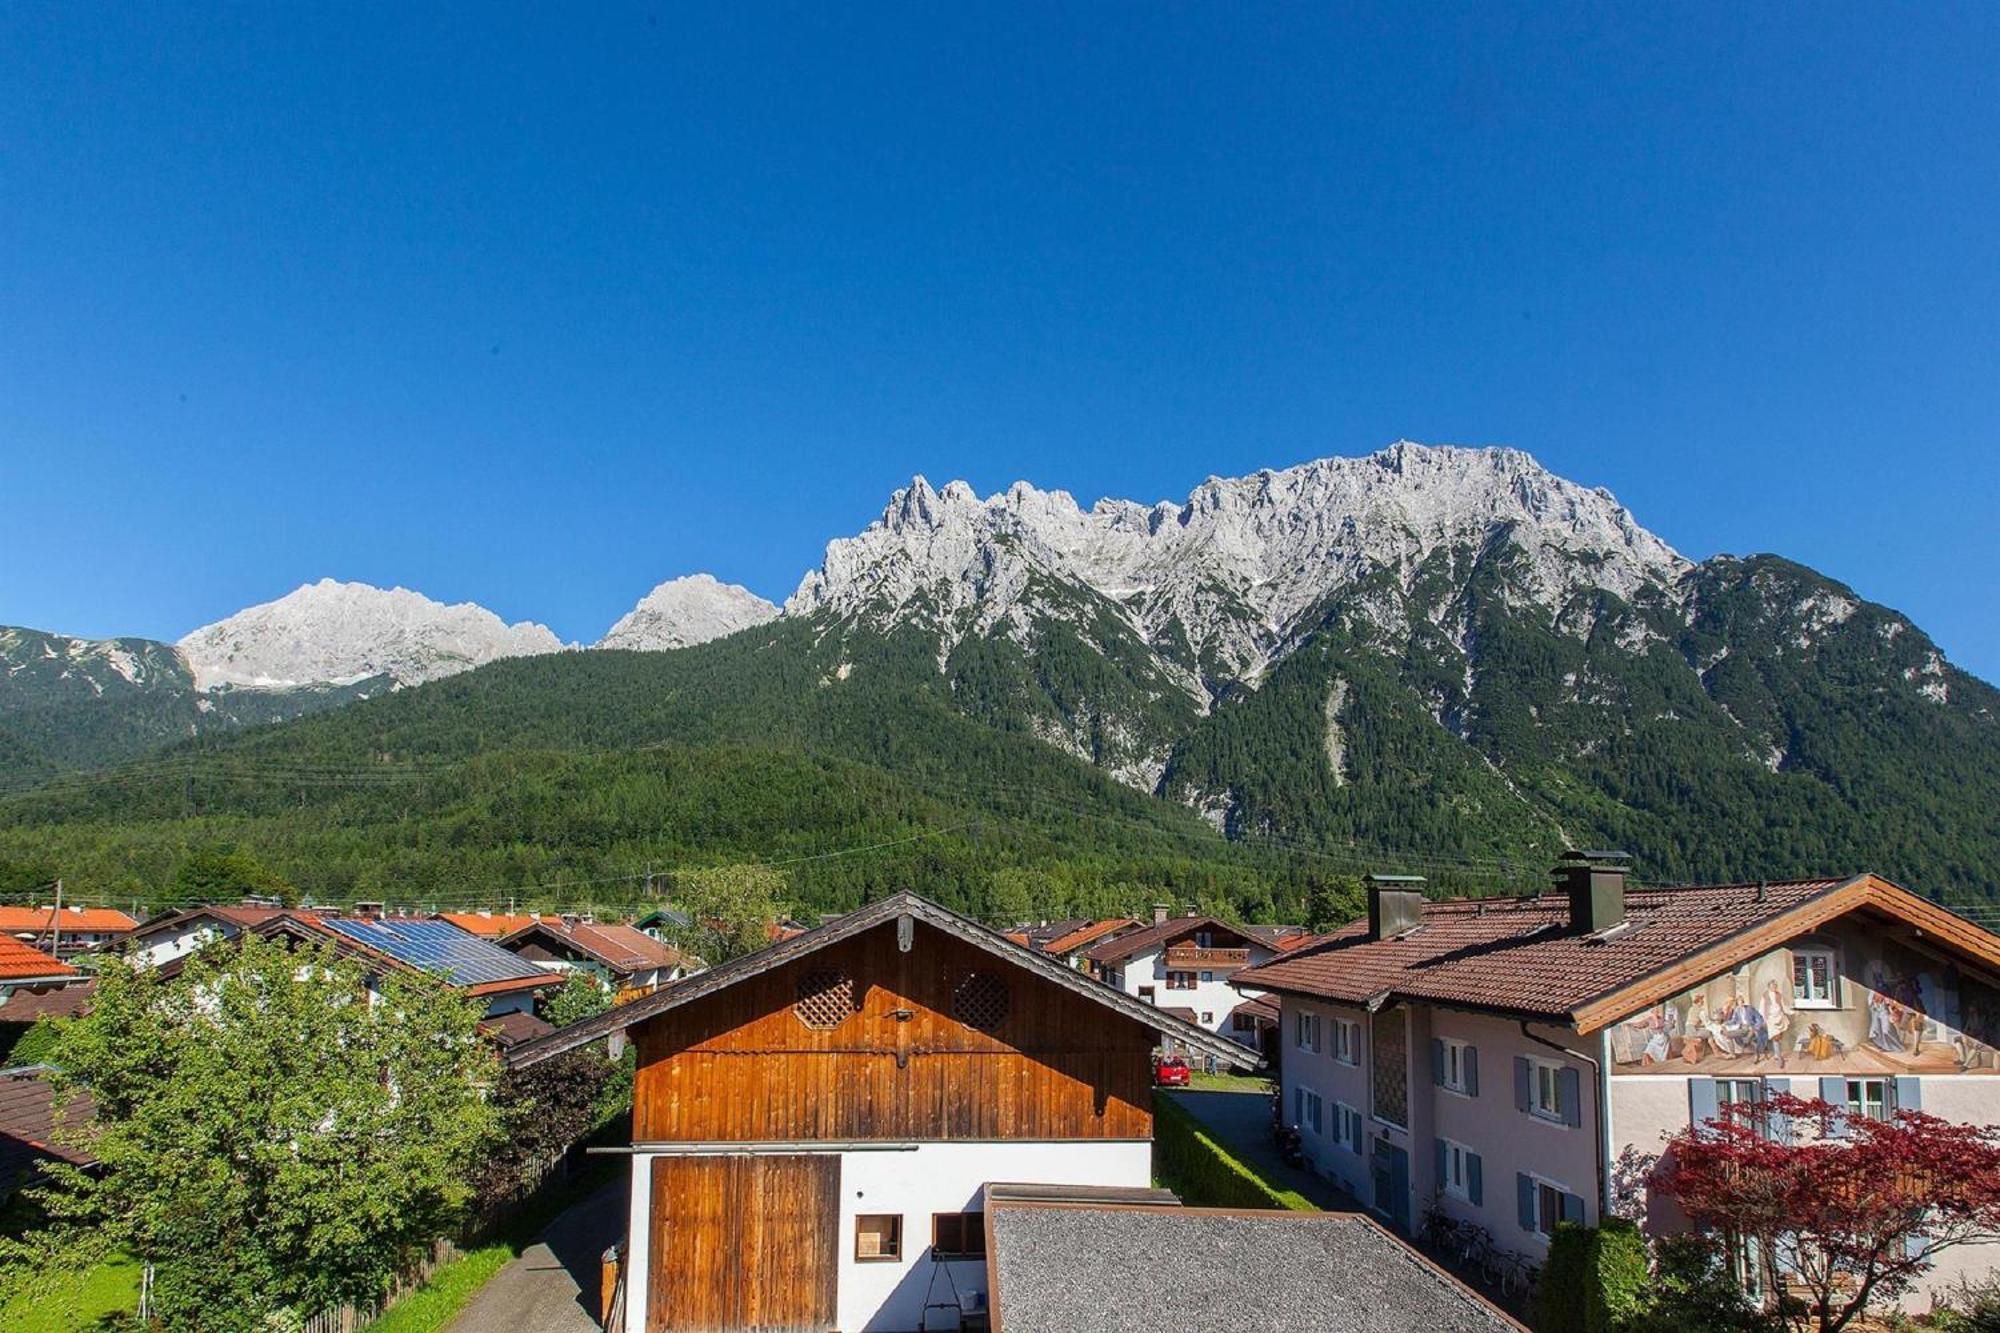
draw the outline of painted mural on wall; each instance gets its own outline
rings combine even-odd
[[[1614,1067],[1621,1072],[1778,1073],[2000,1073],[2000,990],[1962,973],[1956,966],[1889,940],[1844,933],[1799,940],[1613,1026],[1610,1039]]]

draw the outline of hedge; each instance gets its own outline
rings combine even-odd
[[[1191,1206],[1319,1211],[1315,1205],[1297,1192],[1275,1187],[1209,1137],[1192,1114],[1169,1096],[1156,1093],[1154,1100],[1154,1173],[1159,1182]]]
[[[1613,1216],[1596,1228],[1564,1223],[1557,1225],[1546,1264],[1537,1287],[1534,1324],[1539,1333],[1611,1333],[1636,1311],[1644,1296],[1650,1276],[1645,1241],[1631,1221]]]

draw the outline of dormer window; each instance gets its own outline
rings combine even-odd
[[[1791,951],[1793,971],[1793,1001],[1795,1007],[1833,1009],[1839,1006],[1838,979],[1835,950],[1822,946],[1793,947]]]

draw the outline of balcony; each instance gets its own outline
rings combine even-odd
[[[1240,968],[1249,966],[1251,961],[1249,948],[1204,948],[1193,945],[1174,945],[1166,949],[1165,966],[1171,970]]]

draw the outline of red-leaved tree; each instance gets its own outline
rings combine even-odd
[[[1849,1113],[1845,1108],[1782,1094],[1763,1102],[1724,1106],[1719,1117],[1671,1138],[1653,1185],[1675,1200],[1695,1225],[1753,1244],[1757,1253],[1776,1257],[1792,1299],[1784,1310],[1792,1326],[1834,1333],[1865,1313],[1871,1303],[1891,1301],[1912,1290],[1943,1250],[2000,1239],[2000,1129],[1955,1123],[1905,1110],[1884,1121]]]

